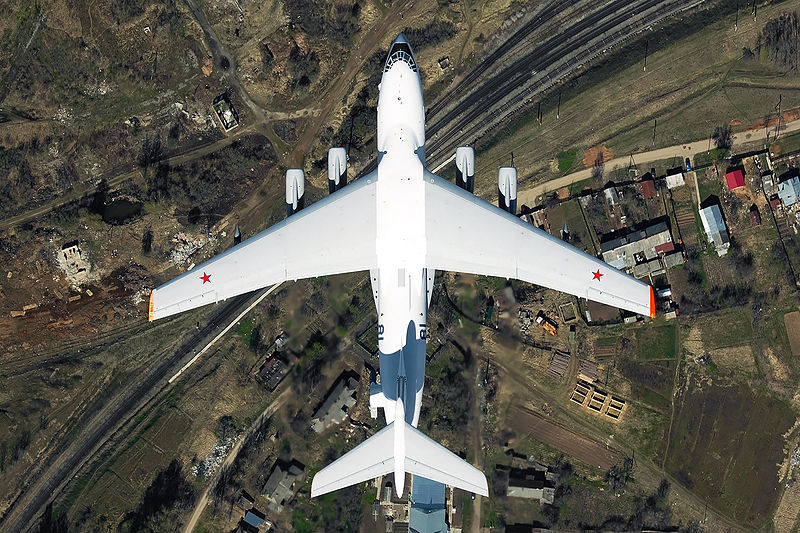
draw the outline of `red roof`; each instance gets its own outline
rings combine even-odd
[[[655,188],[653,179],[649,179],[641,182],[643,197],[646,199],[650,199],[655,198],[656,194],[655,193]]]
[[[669,241],[669,242],[658,245],[654,248],[657,253],[666,253],[671,252],[675,249],[674,245],[672,241]]]
[[[729,190],[733,190],[737,188],[745,185],[744,177],[744,173],[741,169],[737,169],[726,174],[726,179]]]

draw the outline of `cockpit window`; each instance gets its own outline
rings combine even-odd
[[[395,43],[392,47],[384,69],[384,72],[388,71],[397,61],[402,61],[408,64],[411,69],[415,72],[417,72],[417,66],[410,48],[406,43]]]

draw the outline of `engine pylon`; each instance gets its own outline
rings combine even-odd
[[[502,209],[516,216],[517,202],[517,171],[515,167],[501,167],[498,172],[498,206]]]
[[[329,193],[332,193],[344,187],[347,183],[347,156],[344,147],[331,147],[328,152],[328,175]]]
[[[304,207],[305,200],[304,197],[304,171],[301,169],[288,169],[286,172],[286,209],[287,217],[296,213]]]
[[[456,154],[456,161],[457,175],[456,179],[457,185],[471,193],[474,193],[474,151],[472,147],[466,146],[457,147]]]

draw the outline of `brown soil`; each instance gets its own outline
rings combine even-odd
[[[612,160],[614,156],[613,152],[605,146],[597,146],[589,149],[584,153],[583,163],[586,168],[592,167],[596,164],[606,162]]]
[[[795,356],[800,355],[800,312],[796,311],[784,315],[785,327],[788,335],[792,353]]]
[[[777,117],[770,117],[769,119],[757,121],[757,122],[749,124],[746,128],[746,130],[756,130],[777,125]],[[787,111],[782,114],[782,122],[785,123],[800,119],[800,108],[795,108]],[[732,122],[731,125],[735,125]]]
[[[623,457],[621,453],[587,437],[560,425],[526,408],[518,406],[513,406],[508,421],[512,430],[520,437],[528,435],[541,442],[559,450],[576,459],[590,465],[606,470],[620,462]]]

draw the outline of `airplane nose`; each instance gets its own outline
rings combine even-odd
[[[394,41],[393,44],[401,43],[404,44],[408,44],[408,42],[404,34],[400,33]]]

